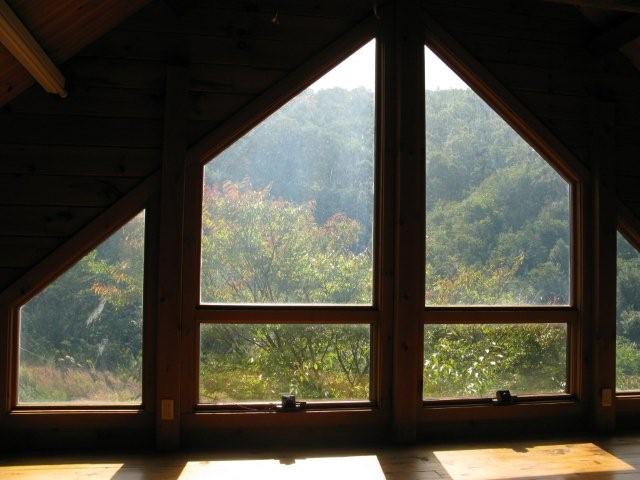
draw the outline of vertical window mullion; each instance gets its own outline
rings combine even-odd
[[[384,92],[394,92],[393,122],[388,128],[396,134],[389,146],[396,165],[395,202],[395,295],[393,381],[393,419],[394,435],[398,441],[410,441],[415,438],[417,426],[417,412],[421,402],[420,390],[422,345],[421,338],[422,325],[420,320],[424,305],[424,267],[419,259],[424,258],[425,205],[424,178],[425,163],[424,67],[423,42],[419,2],[408,1],[395,3],[395,28],[388,38],[391,53],[386,64],[390,73]]]

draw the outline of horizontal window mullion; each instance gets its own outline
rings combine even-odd
[[[424,311],[422,317],[423,323],[430,324],[496,324],[545,323],[574,323],[578,318],[578,314],[577,310],[570,308],[558,308],[506,309],[499,308],[493,309],[486,309],[468,308],[466,309],[457,308],[453,309],[428,309]]]
[[[457,407],[467,405],[471,406],[478,405],[495,405],[493,397],[459,398],[455,398],[432,399],[423,399],[423,407]],[[575,401],[575,396],[568,393],[562,394],[527,394],[517,395],[513,405],[518,404],[524,404],[538,402],[573,401]]]
[[[351,308],[306,308],[302,309],[292,308],[254,308],[222,309],[198,308],[195,313],[196,321],[200,323],[275,324],[376,324],[379,317],[379,312],[371,309]]]
[[[233,411],[246,412],[277,411],[280,401],[273,401],[271,402],[243,402],[215,404],[199,403],[196,407],[196,411],[205,412],[224,412]],[[297,411],[313,410],[369,408],[376,408],[375,403],[369,400],[323,401],[305,401],[305,406]]]
[[[144,412],[145,408],[143,404],[128,403],[116,404],[99,403],[93,404],[75,404],[70,402],[66,404],[44,403],[20,404],[14,407],[11,411],[13,413],[36,413],[41,412],[52,413],[95,412],[114,412],[123,413],[137,413]]]

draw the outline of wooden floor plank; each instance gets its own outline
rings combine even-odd
[[[586,439],[555,441],[523,441],[499,444],[491,444],[370,448],[359,450],[305,451],[244,453],[238,452],[176,453],[165,455],[147,453],[135,454],[91,454],[47,456],[30,455],[0,458],[0,479],[77,479],[118,480],[141,479],[180,480],[206,479],[225,480],[249,479],[262,480],[320,480],[370,480],[500,480],[566,479],[579,480],[619,479],[624,480],[640,479],[640,436],[625,436],[601,441]]]

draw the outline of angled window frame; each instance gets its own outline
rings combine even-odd
[[[619,204],[616,226],[616,234],[620,234],[640,255],[640,223],[634,219],[633,215],[625,210],[620,212],[621,208]],[[614,374],[616,385],[614,389],[614,394],[617,400],[625,402],[633,402],[634,406],[640,407],[640,389],[618,391],[617,386],[617,374]],[[616,325],[616,332],[614,349],[614,364],[617,372],[617,317],[612,320]],[[616,254],[616,273],[618,268],[617,261],[617,251]]]
[[[132,413],[143,422],[140,412],[146,417],[155,411],[155,324],[156,282],[154,273],[157,254],[157,224],[158,200],[156,192],[158,184],[157,175],[152,175],[130,193],[110,207],[64,243],[26,274],[25,286],[20,286],[22,281],[18,280],[19,292],[7,305],[9,325],[8,340],[9,378],[7,396],[9,414],[22,416],[26,414],[98,414],[89,421],[101,422],[102,414]],[[141,396],[141,403],[83,403],[59,404],[52,402],[20,404],[19,399],[19,377],[20,311],[23,306],[72,268],[86,256],[143,211],[145,215],[143,265],[143,310]]]
[[[585,188],[588,172],[555,136],[532,114],[479,62],[432,18],[423,11],[424,35],[424,45],[457,75],[528,144],[568,183],[570,194],[570,301],[569,305],[555,306],[534,305],[518,306],[425,306],[419,323],[424,339],[424,325],[453,324],[565,324],[567,328],[567,340],[566,353],[567,387],[564,393],[518,395],[518,403],[542,405],[557,402],[575,404],[586,392],[584,383],[580,353],[582,349],[582,326],[585,313],[584,284],[585,244],[584,234],[586,213],[585,200]],[[468,406],[481,408],[491,405],[492,398],[488,397],[422,399],[423,417],[433,408]],[[424,371],[420,368],[420,391],[422,396]],[[422,344],[420,358],[424,357]]]
[[[351,324],[370,325],[370,348],[369,400],[307,401],[305,411],[322,413],[343,410],[349,415],[355,411],[364,413],[377,411],[389,402],[389,368],[382,365],[382,358],[389,359],[388,344],[384,341],[393,313],[390,299],[392,278],[383,275],[383,263],[392,259],[391,242],[383,234],[384,211],[389,211],[391,190],[384,187],[384,182],[389,182],[383,145],[384,128],[382,124],[383,97],[382,58],[384,51],[380,35],[382,26],[374,16],[370,16],[345,35],[317,54],[296,70],[290,73],[270,91],[265,92],[247,112],[240,111],[237,124],[233,120],[189,151],[186,168],[185,227],[183,282],[183,385],[182,396],[183,414],[252,413],[273,410],[275,402],[270,401],[209,404],[200,402],[200,326],[207,324],[307,324],[330,325]],[[373,260],[372,301],[370,305],[296,304],[254,305],[203,303],[200,298],[201,264],[201,241],[204,169],[209,162],[316,81],[372,40],[376,41],[374,136]]]

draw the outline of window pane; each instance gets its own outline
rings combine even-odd
[[[279,401],[281,394],[292,393],[303,400],[361,400],[369,398],[370,366],[370,325],[235,325],[207,324],[201,326],[200,403],[226,403],[256,401],[268,402]]]
[[[472,90],[429,50],[425,48],[426,80],[426,286],[425,297],[426,305],[566,305],[570,303],[570,262],[571,254],[570,185]]]
[[[371,42],[264,121],[205,167],[202,221],[201,286],[201,302],[244,304],[372,304],[372,248],[374,189],[374,116],[375,42]]]
[[[424,374],[423,395],[425,399],[494,397],[496,391],[508,389],[514,394],[539,393],[561,393],[566,391],[567,382],[566,373],[567,366],[566,359],[567,332],[565,324],[453,324],[449,325],[425,325],[424,352]]]
[[[616,385],[618,391],[640,390],[640,253],[618,232],[617,243],[617,340],[616,350],[617,354]]]
[[[142,380],[142,351],[144,240],[145,216],[142,212],[25,304],[20,311],[19,381],[18,400],[20,404],[36,403],[99,404],[125,403],[141,404]]]

